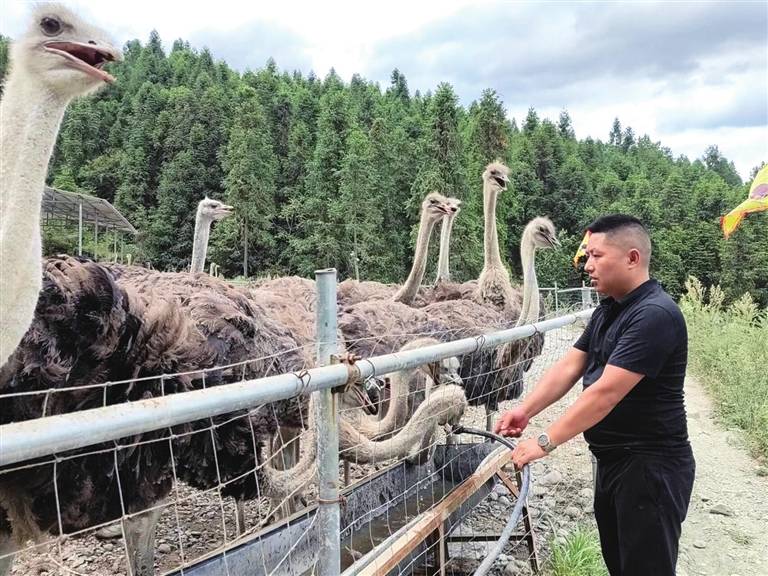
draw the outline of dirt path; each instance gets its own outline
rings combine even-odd
[[[740,433],[726,430],[715,421],[711,400],[700,383],[690,376],[686,380],[686,405],[688,413],[689,434],[697,463],[697,472],[689,513],[683,528],[678,569],[679,576],[768,576],[768,477],[759,475],[760,466],[744,449]],[[712,513],[723,505],[731,515]]]

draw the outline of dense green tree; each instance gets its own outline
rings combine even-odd
[[[275,246],[272,224],[276,214],[275,196],[277,169],[277,160],[273,151],[267,120],[256,92],[249,88],[244,88],[241,103],[235,111],[235,118],[223,158],[225,200],[235,208],[235,216],[223,222],[220,226],[222,234],[213,238],[211,257],[229,275],[240,273],[247,277],[252,270],[264,270],[269,268],[274,258],[273,250]],[[232,229],[238,230],[239,234],[233,234]]]
[[[139,259],[162,269],[183,269],[189,264],[195,207],[204,194],[234,204],[238,215],[217,225],[211,239],[211,257],[230,275],[241,274],[246,263],[248,275],[297,273],[310,276],[317,267],[336,266],[343,277],[359,273],[360,277],[401,283],[410,267],[419,206],[425,193],[434,190],[463,200],[463,209],[454,229],[451,270],[460,281],[477,276],[481,265],[483,220],[481,170],[497,157],[510,166],[510,186],[499,198],[497,213],[501,251],[515,278],[520,276],[519,239],[526,222],[536,215],[550,216],[558,227],[563,249],[543,252],[539,259],[540,284],[580,285],[582,279],[569,262],[586,226],[594,217],[614,210],[641,217],[652,232],[655,274],[673,295],[678,295],[688,274],[695,274],[707,284],[721,283],[729,300],[748,290],[763,305],[768,304],[768,216],[751,214],[727,242],[718,227],[718,218],[743,200],[748,192],[733,164],[713,145],[699,159],[675,158],[669,149],[614,119],[607,140],[579,139],[566,109],[555,120],[542,117],[532,107],[518,123],[509,119],[502,100],[494,90],[484,90],[467,108],[461,106],[453,86],[443,83],[424,93],[410,90],[405,75],[395,68],[385,89],[357,74],[347,83],[333,70],[324,78],[281,70],[273,60],[240,75],[210,53],[179,38],[166,53],[159,35],[153,31],[145,43],[133,39],[124,45],[122,61],[108,65],[118,81],[92,97],[73,102],[64,120],[51,163],[49,181],[63,188],[93,194],[113,201],[140,232],[129,249]],[[71,232],[46,231],[47,248],[71,244]],[[0,35],[0,79],[7,71],[8,39]]]

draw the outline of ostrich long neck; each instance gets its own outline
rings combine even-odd
[[[441,231],[440,247],[438,263],[438,270],[436,282],[450,280],[449,262],[450,246],[450,240],[453,223],[455,219],[455,214],[443,216]]]
[[[521,311],[516,324],[519,326],[538,321],[539,311],[539,303],[538,284],[535,266],[535,246],[530,234],[526,229],[521,240],[521,259],[523,270],[523,301]]]
[[[356,424],[361,433],[368,438],[385,435],[394,431],[400,423],[406,419],[408,402],[411,391],[409,383],[416,376],[414,371],[409,371],[404,375],[402,371],[393,374],[390,379],[390,398],[389,407],[384,417],[380,420],[370,417],[365,417],[359,420]]]
[[[30,82],[12,68],[0,104],[0,271],[0,315],[4,324],[0,341],[0,365],[4,363],[19,343],[31,322],[41,283],[41,267],[40,208],[48,165],[65,109],[70,100],[54,94],[41,85]]]
[[[491,188],[490,178],[484,181],[483,191],[484,203],[484,268],[487,269],[492,267],[503,268],[503,264],[501,260],[498,239],[496,219],[496,206],[498,193]]]
[[[416,295],[423,279],[426,267],[429,240],[431,236],[435,223],[430,217],[426,210],[422,210],[414,257],[414,261],[408,277],[405,283],[395,295],[394,300],[400,302],[407,304],[411,303]]]
[[[204,268],[212,221],[210,219],[202,217],[202,214],[198,211],[196,218],[196,222],[194,234],[191,267],[191,273],[203,272]]]
[[[438,393],[432,395],[421,404],[408,422],[397,435],[382,441],[373,441],[366,437],[353,425],[343,419],[339,420],[339,449],[345,451],[345,458],[358,463],[368,463],[406,456],[412,449],[425,444],[425,439],[433,435],[441,417],[445,418],[446,413],[461,403],[460,399],[446,387]]]

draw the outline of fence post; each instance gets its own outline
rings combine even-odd
[[[585,282],[582,280],[581,298],[582,310],[586,310],[591,307],[591,300],[590,291],[589,287],[586,287]]]
[[[340,520],[339,497],[339,465],[337,411],[335,396],[331,388],[315,392],[315,420],[317,424],[318,496],[317,527],[319,542],[317,570],[318,576],[338,576],[340,572]],[[330,364],[332,354],[336,353],[337,345],[336,338],[337,322],[336,269],[315,271],[317,298],[316,333],[317,339],[317,365],[322,366]]]
[[[556,313],[556,317],[559,317],[559,310],[558,289],[558,285],[556,281],[554,284],[554,294]]]

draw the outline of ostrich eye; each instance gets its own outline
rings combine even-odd
[[[57,19],[52,17],[43,17],[40,22],[40,27],[43,33],[47,36],[55,36],[59,34],[62,30],[62,26],[61,22]]]

